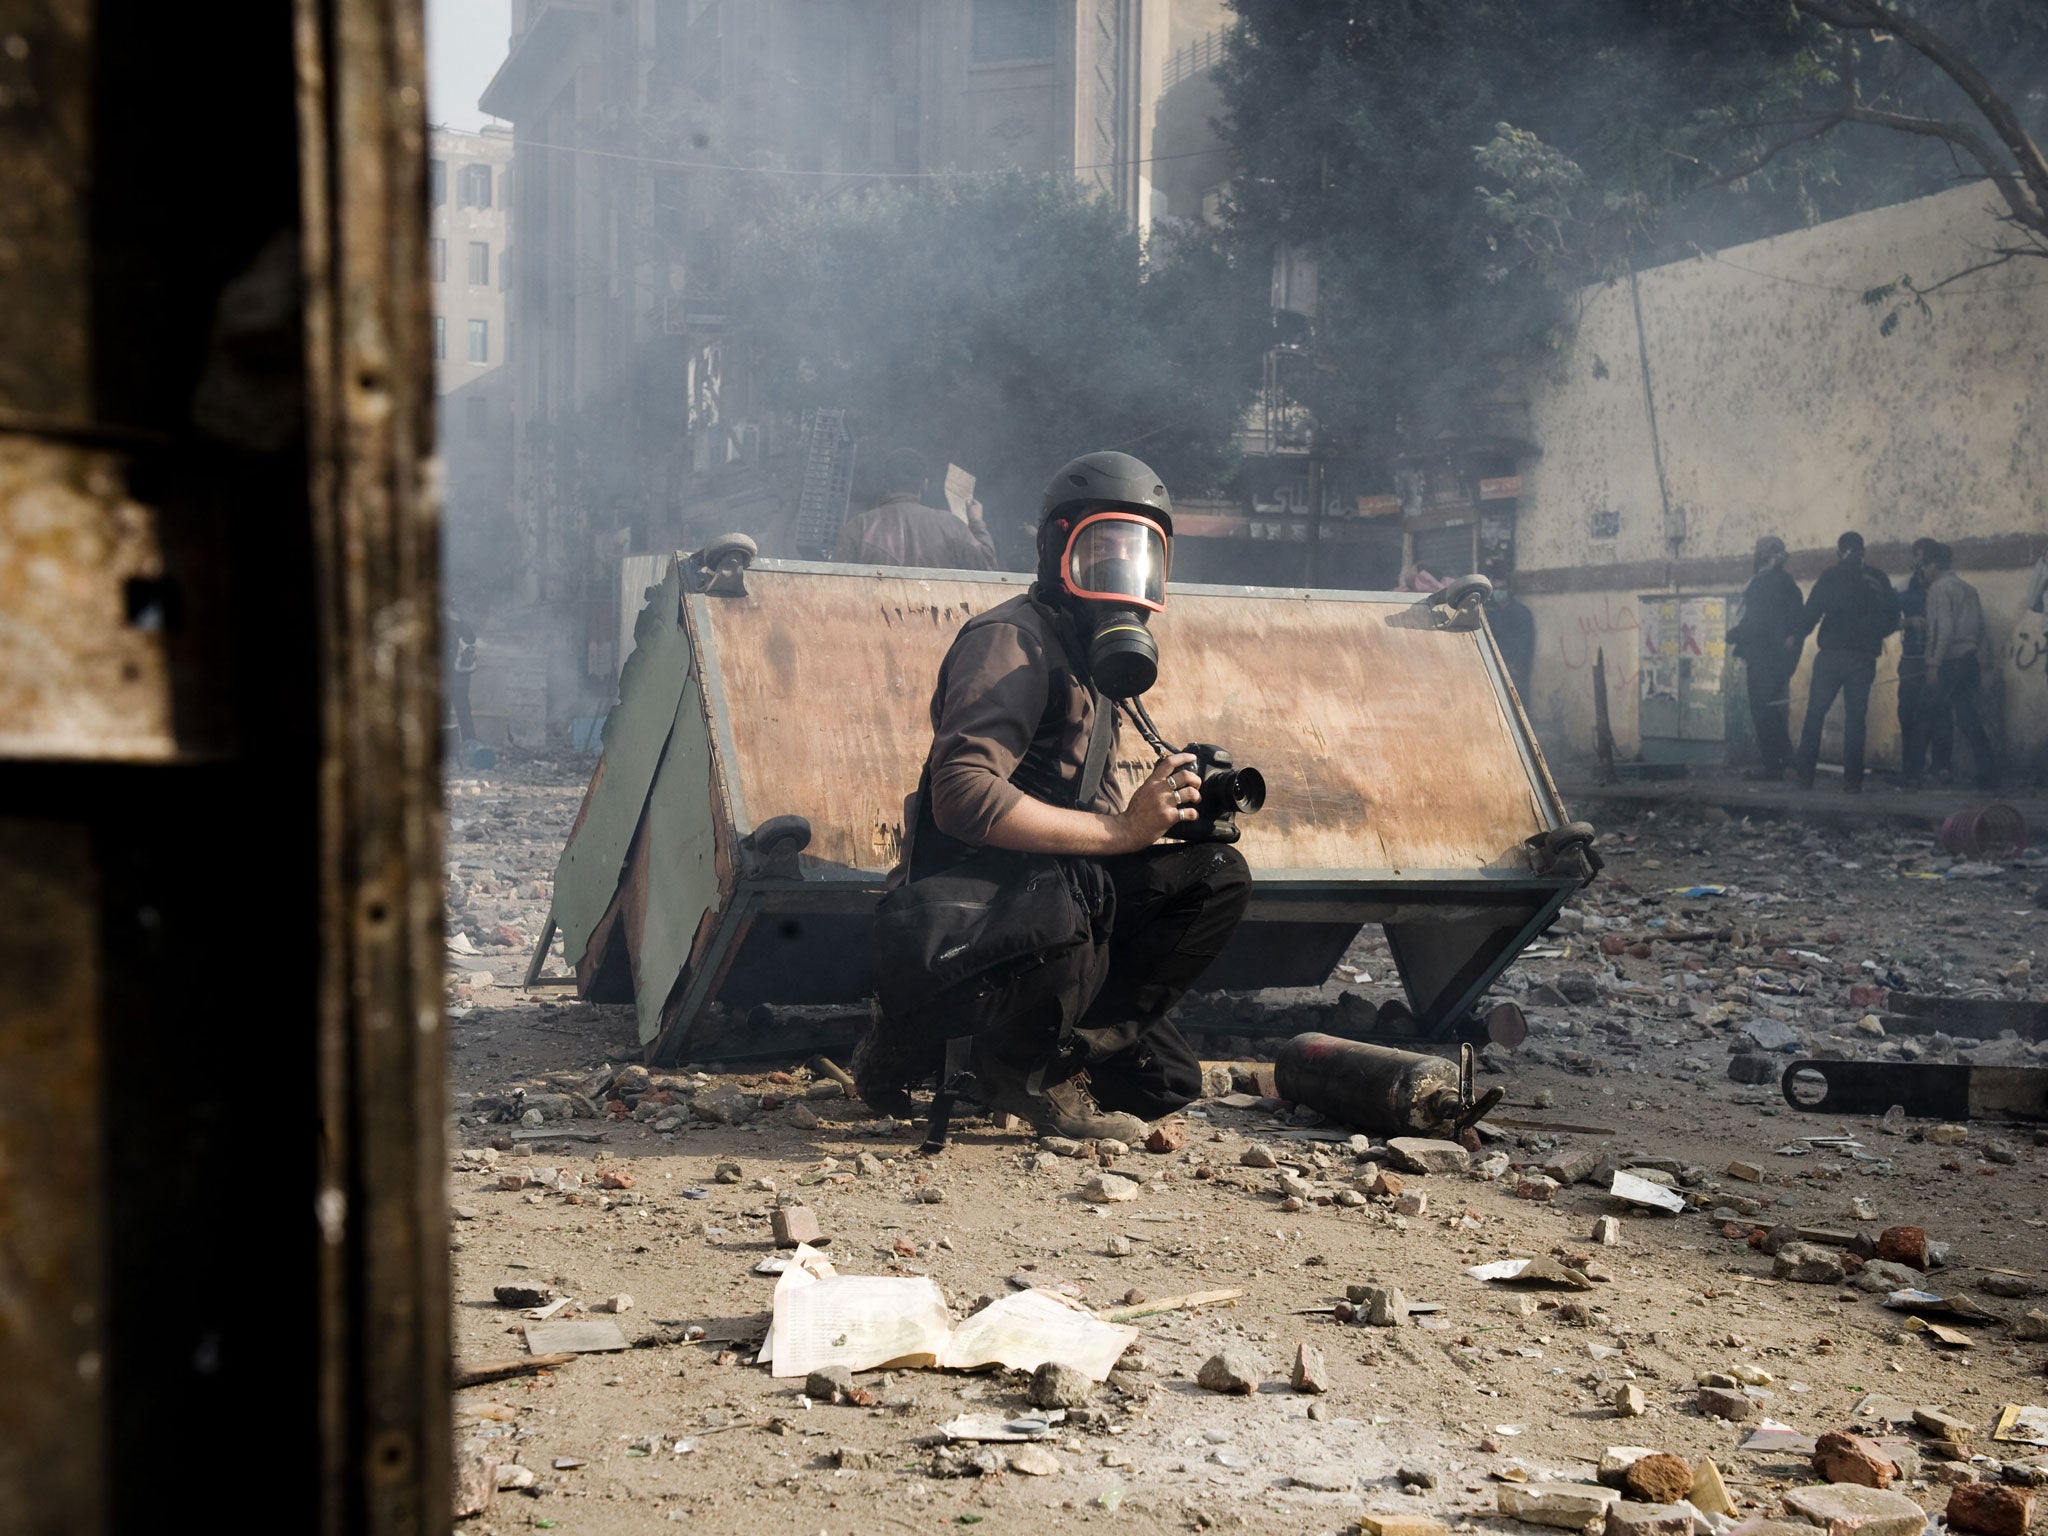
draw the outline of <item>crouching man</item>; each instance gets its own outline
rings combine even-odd
[[[1189,753],[1165,753],[1126,802],[1110,772],[1119,744],[1116,701],[1144,692],[1157,674],[1158,652],[1145,623],[1164,607],[1171,503],[1155,472],[1131,456],[1105,451],[1074,460],[1053,479],[1042,504],[1035,585],[963,624],[941,667],[930,710],[934,736],[917,794],[906,805],[907,856],[881,909],[877,955],[881,1009],[854,1067],[862,1098],[885,1113],[907,1113],[907,1088],[945,1062],[932,1139],[941,1140],[954,1086],[1050,1135],[1139,1141],[1148,1122],[1181,1108],[1200,1094],[1200,1061],[1166,1015],[1223,947],[1244,911],[1251,885],[1244,858],[1222,841],[1160,841],[1170,833],[1199,833],[1199,783]]]

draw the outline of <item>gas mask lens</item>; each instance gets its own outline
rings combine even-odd
[[[1131,513],[1110,511],[1091,514],[1076,524],[1070,536],[1062,566],[1063,583],[1073,596],[1086,600],[1130,604],[1156,612],[1163,609],[1167,562],[1166,542],[1157,524]]]

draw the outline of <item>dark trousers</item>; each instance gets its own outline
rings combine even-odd
[[[1058,1034],[1058,1010],[1044,1010],[994,1027],[988,1047],[1018,1062],[1052,1057],[1044,1078],[1052,1082],[1086,1069],[1095,1100],[1106,1110],[1130,1112],[1148,1120],[1176,1111],[1201,1095],[1200,1058],[1166,1016],[1223,948],[1242,915],[1250,895],[1251,878],[1243,857],[1228,845],[1163,843],[1135,853],[1101,861],[1116,893],[1106,973],[1080,960],[1073,967],[1072,985],[1086,988],[1094,974],[1103,976],[1091,999],[1068,999],[1077,1021],[1063,1040]]]
[[[1808,702],[1795,767],[1801,783],[1810,783],[1814,777],[1825,720],[1838,692],[1842,696],[1844,719],[1843,763],[1845,787],[1859,787],[1863,776],[1868,699],[1875,675],[1875,658],[1841,650],[1821,650],[1816,653],[1810,677]]]
[[[1912,784],[1920,781],[1928,767],[1930,754],[1933,770],[1945,774],[1951,769],[1954,734],[1951,721],[1944,720],[1937,729],[1929,714],[1933,687],[1921,658],[1914,657],[1902,659],[1899,688],[1898,713],[1901,735],[1902,777]]]
[[[1996,789],[1999,780],[1992,747],[1977,704],[1982,672],[1975,654],[1942,663],[1937,673],[1929,681],[1920,734],[1937,743],[1958,730],[1970,749],[1978,789]],[[1935,753],[1937,768],[1946,767],[1938,744]]]
[[[1748,701],[1762,768],[1771,775],[1781,773],[1792,762],[1793,748],[1789,732],[1789,684],[1793,669],[1791,663],[1760,659],[1745,663]]]

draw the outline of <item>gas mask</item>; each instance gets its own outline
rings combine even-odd
[[[1158,523],[1137,513],[1111,509],[1083,513],[1069,525],[1057,568],[1056,596],[1078,616],[1090,632],[1089,669],[1096,686],[1112,699],[1130,699],[1147,691],[1157,678],[1158,648],[1147,627],[1147,614],[1163,610],[1168,560],[1167,539]],[[1057,522],[1047,531],[1058,532]]]

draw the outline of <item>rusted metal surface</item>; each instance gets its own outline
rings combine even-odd
[[[4,167],[5,192],[0,197],[0,432],[88,425],[93,421],[90,189],[93,97],[81,84],[90,78],[93,7],[89,0],[0,0],[0,167]]]
[[[1207,589],[1177,592],[1152,623],[1165,661],[1146,706],[1170,736],[1220,742],[1264,772],[1272,794],[1263,813],[1243,819],[1241,851],[1255,870],[1513,870],[1527,868],[1522,842],[1551,825],[1481,653],[1485,636],[1434,630],[1423,606],[1389,593],[1383,602],[1331,594],[1255,597]],[[928,703],[939,664],[962,621],[1022,590],[1028,578],[991,582],[937,576],[787,569],[763,561],[750,572],[746,598],[700,602],[712,625],[742,831],[776,814],[804,814],[815,830],[805,861],[883,873],[896,861],[903,804],[930,738]],[[1130,783],[1151,769],[1143,743],[1127,731],[1117,770]]]
[[[1505,1095],[1501,1088],[1492,1088],[1482,1102],[1473,1101],[1468,1061],[1405,1051],[1319,1033],[1296,1035],[1280,1047],[1275,1056],[1275,1083],[1281,1098],[1316,1109],[1338,1123],[1375,1135],[1451,1136],[1476,1121]]]
[[[443,1141],[445,1102],[439,890],[437,515],[425,478],[433,427],[425,248],[424,30],[418,0],[296,0],[311,490],[319,580],[323,765],[319,816],[326,835],[321,963],[321,1163],[317,1201],[324,1247],[323,1441],[330,1498],[320,1510],[331,1536],[445,1530],[450,1512],[449,1317]]]
[[[105,1303],[102,1255],[102,1107],[99,1036],[99,910],[88,829],[82,825],[0,819],[0,1125],[0,1378],[10,1385],[0,1393],[0,1489],[10,1490],[11,1521],[30,1533],[91,1532],[104,1528],[107,1468],[104,1464]]]
[[[145,762],[187,761],[218,756],[230,745],[223,703],[206,676],[212,581],[202,569],[207,540],[192,548],[194,530],[185,524],[168,533],[161,513],[130,495],[128,454],[93,446],[0,432],[0,757]]]

